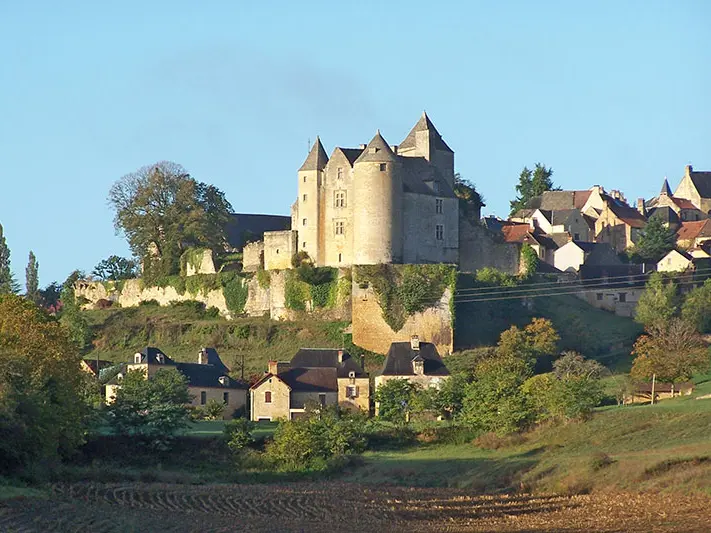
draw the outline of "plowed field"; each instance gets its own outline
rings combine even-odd
[[[566,497],[560,496],[506,495],[484,496],[457,489],[413,489],[394,487],[367,487],[355,484],[326,482],[317,484],[249,485],[216,485],[194,486],[150,484],[54,484],[47,499],[17,499],[0,503],[0,532],[225,532],[236,531],[357,532],[383,533],[393,531],[422,532],[508,531],[574,532],[664,532],[711,531],[710,499],[702,497],[675,497],[664,495],[597,494]]]

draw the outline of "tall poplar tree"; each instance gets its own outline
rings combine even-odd
[[[28,264],[26,268],[26,298],[36,304],[38,304],[40,300],[38,270],[39,264],[33,251],[29,251],[29,257]]]
[[[19,288],[14,278],[10,268],[10,252],[5,239],[2,225],[0,223],[0,294],[7,294],[16,293]]]

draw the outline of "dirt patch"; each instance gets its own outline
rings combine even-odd
[[[4,502],[0,507],[0,531],[47,532],[83,531],[102,532],[145,531],[187,532],[270,531],[346,532],[367,531],[449,532],[502,531],[573,532],[710,531],[709,498],[654,495],[598,494],[571,496],[500,495],[482,495],[469,491],[450,489],[421,489],[394,487],[373,487],[344,483],[261,485],[219,485],[189,486],[133,483],[129,484],[102,484],[78,483],[53,485],[48,499],[20,499]]]

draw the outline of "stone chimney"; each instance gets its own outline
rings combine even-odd
[[[412,335],[410,339],[411,349],[414,351],[419,351],[420,349],[420,343],[419,336],[415,335]]]
[[[338,360],[339,364],[342,364],[344,360],[344,351],[342,350],[338,350]]]
[[[204,365],[209,364],[208,358],[208,354],[206,348],[201,348],[198,354],[198,361],[197,359],[198,364]]]
[[[390,147],[394,154],[397,154],[398,152],[398,145],[391,145]]]
[[[690,175],[693,171],[693,166],[690,164],[685,166],[685,176],[690,177]]]
[[[365,370],[365,357],[366,356],[362,355],[360,357],[360,363],[361,369]]]
[[[366,146],[366,144],[360,144],[358,148],[362,150],[365,150]]]
[[[646,211],[645,202],[644,198],[638,198],[637,201],[637,208],[638,212],[644,216],[646,216]]]

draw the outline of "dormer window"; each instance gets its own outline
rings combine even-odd
[[[413,359],[412,363],[413,365],[413,371],[415,375],[423,375],[424,373],[424,361],[422,358],[418,357],[418,358]]]
[[[142,360],[142,356],[140,353],[136,353],[134,356],[134,363],[136,364],[140,364]]]
[[[379,150],[378,148],[373,146],[369,148],[369,153],[372,154],[376,154]]]
[[[355,371],[349,371],[349,378],[354,379],[356,375]]]
[[[156,355],[156,360],[158,364],[164,364],[165,362],[165,360],[164,355],[159,353],[159,354]]]
[[[221,376],[217,379],[219,379],[219,383],[223,386],[227,386],[229,382],[229,378],[226,376]]]

